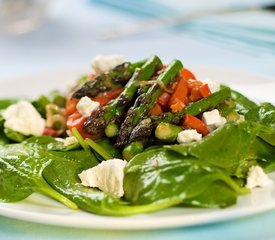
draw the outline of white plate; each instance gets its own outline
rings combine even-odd
[[[251,194],[239,197],[237,205],[224,209],[210,209],[180,208],[176,207],[149,214],[145,214],[127,217],[108,217],[95,215],[81,211],[82,210],[73,211],[53,200],[38,194],[34,194],[19,203],[0,203],[0,215],[6,216],[18,219],[48,224],[74,227],[104,229],[148,229],[178,227],[195,225],[209,223],[236,218],[243,217],[262,212],[275,208],[275,185],[270,187],[254,189]],[[74,80],[86,70],[78,68],[71,69],[61,70],[34,76],[14,78],[7,81],[0,81],[0,85],[1,93],[0,98],[14,96],[25,96],[34,97],[54,89],[66,89],[67,83]],[[202,79],[206,78],[224,83],[240,91],[247,96],[265,101],[275,102],[275,98],[273,94],[275,87],[275,79],[268,78],[263,76],[256,76],[242,72],[220,69],[200,68],[196,67],[191,69]],[[270,175],[275,181],[275,173]]]

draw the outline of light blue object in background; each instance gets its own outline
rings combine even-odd
[[[248,218],[240,219],[213,224],[208,224],[190,227],[170,229],[148,230],[144,231],[142,230],[116,231],[100,230],[69,228],[25,222],[7,218],[0,217],[0,239],[11,240],[49,240],[47,239],[56,240],[54,239],[63,240],[82,240],[90,239],[103,240],[107,239],[118,240],[137,240],[141,239],[152,240],[172,240],[176,239],[201,240],[199,239],[208,240],[259,240],[273,240],[275,237],[274,225],[275,213],[274,211],[257,215]]]
[[[271,75],[275,73],[274,62],[274,33],[275,14],[259,12],[255,13],[245,13],[238,17],[234,14],[218,17],[219,21],[213,20],[208,16],[177,27],[156,29],[148,32],[106,41],[100,38],[99,33],[103,30],[122,26],[129,23],[134,23],[144,20],[144,15],[137,15],[116,10],[124,1],[127,6],[132,6],[132,12],[136,9],[144,9],[153,11],[142,4],[152,5],[158,0],[147,0],[135,1],[131,0],[119,1],[104,0],[101,4],[94,4],[95,1],[100,2],[99,0],[71,0],[69,4],[64,0],[51,1],[47,17],[40,28],[25,35],[13,36],[0,36],[0,79],[17,75],[27,74],[71,66],[89,66],[90,59],[97,54],[109,54],[120,53],[130,60],[136,60],[142,58],[146,55],[157,54],[166,61],[176,57],[182,59],[186,65],[208,65],[216,67],[235,68],[246,71],[252,71],[256,73]],[[177,2],[183,4],[190,1],[159,1],[167,4]],[[105,2],[120,4],[115,8],[111,7]],[[168,10],[163,7],[159,7],[158,14]],[[256,26],[262,30],[257,32],[249,29]],[[246,31],[249,31],[251,40],[247,41]],[[232,65],[232,59],[238,59],[238,64]],[[175,11],[171,4],[168,12]],[[253,1],[266,4],[265,0]],[[211,0],[209,4],[218,0]],[[258,66],[251,69],[251,65]],[[239,33],[244,34],[243,39]],[[193,0],[194,4],[199,0]]]
[[[102,7],[109,8],[124,14],[133,15],[137,17],[136,25],[143,24],[146,28],[146,19],[150,25],[149,19],[159,19],[160,27],[169,27],[179,34],[185,33],[223,45],[227,45],[238,51],[243,51],[248,54],[257,55],[275,55],[275,12],[259,11],[267,6],[274,5],[274,1],[268,0],[242,1],[237,1],[233,0],[223,1],[212,0],[208,1],[203,4],[198,0],[188,1],[182,1],[174,0],[170,1],[156,0],[143,0],[139,1],[127,0],[123,1],[115,0],[89,0]],[[127,23],[117,27],[119,33],[121,27],[127,26]],[[187,20],[191,12],[190,21],[186,21],[184,17],[186,14]],[[176,21],[169,24],[169,18]],[[148,29],[153,31],[157,28]],[[167,23],[160,23],[163,21],[167,21]],[[140,32],[137,29],[137,34]]]
[[[105,7],[122,12],[129,14],[133,14],[141,18],[146,17],[154,17],[171,16],[177,14],[184,14],[189,13],[192,11],[215,9],[215,10],[222,9],[238,9],[242,8],[246,9],[254,7],[254,8],[258,7],[259,8],[269,5],[274,4],[274,0],[241,0],[243,1],[235,0],[227,0],[223,1],[215,0],[208,0],[207,2],[203,2],[200,0],[169,0],[171,1],[163,0],[138,0],[140,1],[132,0],[89,0],[92,4],[96,4],[99,6]]]
[[[122,0],[124,1],[117,0],[111,1],[113,0],[90,0],[92,4],[97,4],[97,5],[110,8],[127,14],[133,14],[137,16],[142,18],[145,17],[155,17],[171,15],[176,14],[175,9],[163,4],[160,2],[158,2],[150,0],[141,0],[137,1],[129,0]]]

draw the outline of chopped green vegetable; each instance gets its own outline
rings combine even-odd
[[[107,137],[112,138],[118,135],[119,129],[118,125],[115,123],[110,123],[106,126],[105,131],[105,133]]]
[[[159,123],[155,130],[155,134],[156,138],[157,138],[165,142],[169,142],[172,143],[176,141],[179,132],[180,133],[183,129],[183,128],[179,126],[164,122],[160,123]]]
[[[91,139],[85,139],[85,142],[96,152],[106,160],[111,159],[112,159],[112,155],[111,155],[106,151],[98,144]]]
[[[89,152],[90,150],[88,145],[78,131],[75,127],[73,129],[72,127],[72,132],[73,136],[74,136],[85,151]]]
[[[142,143],[137,141],[138,142],[134,142],[130,144],[126,147],[124,149],[122,155],[123,153],[123,159],[127,160],[128,161],[134,157],[136,155],[140,153],[144,150],[144,147]]]

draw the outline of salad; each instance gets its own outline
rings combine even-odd
[[[224,208],[236,204],[240,195],[249,193],[253,187],[264,187],[274,184],[266,173],[275,171],[275,107],[270,103],[256,103],[228,86],[195,78],[196,74],[184,67],[181,61],[176,59],[167,64],[163,63],[159,57],[153,56],[137,62],[128,62],[118,55],[112,56],[98,56],[92,60],[92,72],[77,79],[66,93],[56,91],[40,96],[36,99],[0,99],[0,201],[10,203],[20,201],[37,192],[48,196],[62,203],[72,209],[81,209],[98,215],[123,216],[152,212],[175,206],[185,207]]]

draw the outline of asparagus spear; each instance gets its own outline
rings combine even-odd
[[[103,92],[115,89],[122,86],[123,85],[131,78],[136,68],[141,66],[143,65],[145,61],[144,60],[139,62],[134,63],[126,62],[122,64],[117,66],[113,69],[108,72],[104,73],[101,74],[94,79],[90,81],[88,81],[83,85],[75,92],[73,93],[72,98],[80,98],[84,96],[93,97],[97,96],[100,92]]]
[[[106,127],[110,123],[119,122],[122,117],[124,113],[125,108],[126,108],[133,98],[138,88],[137,80],[147,80],[151,78],[154,74],[154,73],[162,68],[162,64],[160,59],[156,56],[153,56],[147,60],[141,68],[136,68],[136,69],[132,77],[125,86],[123,91],[117,98],[106,105],[94,115],[91,115],[83,126],[85,131],[90,134],[96,134],[102,132]]]
[[[160,85],[168,85],[175,77],[180,71],[183,67],[182,63],[178,60],[173,60],[161,75],[157,78],[156,83],[151,86],[146,93],[143,94],[138,97],[133,107],[128,110],[127,115],[122,125],[116,142],[117,146],[122,146],[128,144],[128,139],[132,131],[138,123],[148,116],[149,112],[153,108],[162,89],[161,89]]]
[[[124,148],[123,152],[122,153],[123,159],[124,159],[128,161],[129,160],[139,153],[143,152],[144,146],[142,142],[136,142],[134,143],[133,143]]]
[[[131,149],[132,144],[136,145],[138,141],[138,143],[145,145],[147,140],[150,136],[155,128],[161,123],[169,123],[177,125],[179,124],[181,120],[183,115],[187,113],[191,114],[195,116],[209,109],[214,108],[227,99],[231,96],[231,88],[225,87],[219,91],[214,93],[208,97],[195,102],[188,106],[180,112],[174,113],[168,112],[158,116],[151,116],[145,119],[136,126],[133,130],[130,136],[129,140],[130,144],[127,147],[127,149]],[[127,155],[129,156],[132,154],[127,151]]]
[[[117,135],[119,131],[119,127],[116,123],[112,122],[108,124],[105,129],[105,135],[110,138],[117,136]]]
[[[178,133],[179,133],[184,129],[181,127],[170,123],[162,122],[158,124],[155,130],[155,134],[156,138],[161,140],[165,142],[175,142],[177,138]]]

